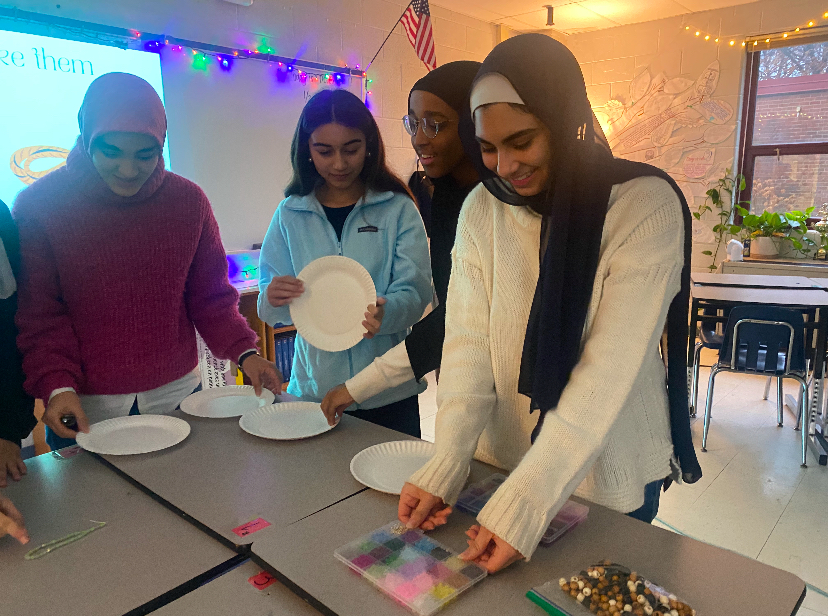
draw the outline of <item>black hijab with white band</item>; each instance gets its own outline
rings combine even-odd
[[[544,124],[551,134],[553,156],[550,186],[539,194],[523,198],[504,180],[483,165],[479,144],[466,140],[467,150],[477,165],[484,185],[497,199],[511,205],[530,207],[544,217],[540,273],[530,314],[523,351],[518,390],[531,399],[530,411],[541,410],[532,441],[540,431],[545,413],[554,410],[580,355],[581,340],[600,254],[601,239],[612,186],[642,176],[656,176],[670,183],[682,204],[684,223],[684,265],[681,276],[681,290],[671,302],[667,318],[666,359],[672,442],[684,482],[693,483],[701,477],[690,430],[686,371],[691,233],[691,216],[685,199],[672,178],[663,171],[649,165],[614,158],[592,112],[580,67],[574,56],[564,45],[542,34],[523,34],[498,44],[483,62],[471,94],[471,115],[482,105],[504,102],[523,106]],[[548,229],[554,230],[554,241],[543,241]]]

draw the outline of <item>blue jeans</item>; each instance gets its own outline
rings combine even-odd
[[[55,451],[67,447],[76,445],[76,440],[71,438],[64,438],[59,436],[47,426],[45,428],[45,440],[52,450]],[[140,413],[137,402],[137,396],[129,411],[128,415],[139,415]],[[202,386],[200,383],[193,391],[192,394],[202,390]]]
[[[652,523],[658,512],[661,488],[663,484],[663,480],[658,480],[645,485],[644,504],[638,509],[627,514],[628,516],[642,521],[648,523]]]

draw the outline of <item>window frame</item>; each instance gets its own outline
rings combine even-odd
[[[770,49],[782,47],[791,47],[828,41],[828,36],[820,36],[796,38],[788,41],[762,45],[762,49],[748,49],[746,67],[742,93],[743,98],[737,172],[745,177],[745,189],[738,192],[737,199],[741,201],[752,201],[752,187],[756,158],[774,156],[828,154],[828,141],[821,142],[754,145],[753,142],[761,52]],[[737,212],[734,223],[740,224],[742,218]],[[818,216],[813,216],[808,219],[809,223],[819,220]],[[755,213],[752,202],[750,212]]]

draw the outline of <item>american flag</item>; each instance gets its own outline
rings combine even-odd
[[[435,47],[430,18],[430,12],[428,0],[413,0],[402,17],[401,22],[409,39],[417,54],[429,70],[436,69],[436,60]]]

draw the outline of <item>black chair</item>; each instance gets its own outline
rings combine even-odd
[[[723,342],[718,361],[711,370],[706,401],[702,450],[706,451],[715,378],[719,372],[738,372],[764,375],[781,379],[788,378],[798,381],[802,390],[800,411],[802,439],[802,466],[806,467],[808,425],[807,396],[804,319],[801,313],[794,310],[774,306],[756,305],[743,305],[732,309],[725,328]],[[783,425],[778,415],[778,426]]]
[[[718,350],[722,349],[723,335],[717,333],[716,323],[702,320],[699,324],[699,337],[700,341],[696,343],[694,353],[693,374],[691,386],[691,395],[692,405],[690,409],[690,417],[696,417],[698,401],[698,386],[700,366],[700,353],[703,348]],[[704,308],[702,314],[707,315],[715,315],[717,310],[709,308]]]

